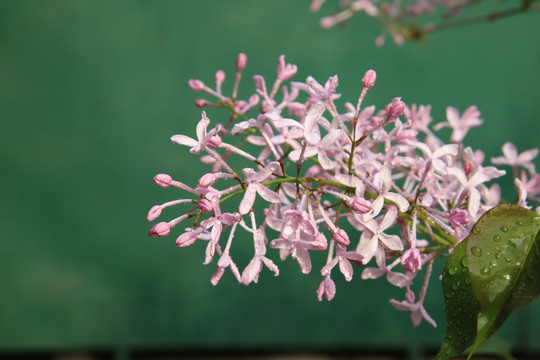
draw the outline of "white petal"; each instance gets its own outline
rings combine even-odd
[[[239,206],[239,210],[238,210],[241,215],[244,215],[248,213],[252,207],[254,203],[256,195],[257,189],[256,185],[254,184],[250,184],[246,190],[243,198]]]
[[[199,142],[187,136],[183,135],[173,135],[171,138],[172,141],[180,145],[183,145],[193,147],[198,145],[200,143]]]
[[[281,196],[277,193],[269,189],[261,184],[255,184],[258,193],[262,198],[268,202],[275,203],[279,203],[282,201]]]

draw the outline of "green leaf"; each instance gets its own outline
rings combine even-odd
[[[446,323],[446,332],[444,341],[439,352],[436,357],[436,360],[443,360],[457,356],[464,352],[475,340],[477,328],[476,323],[480,305],[478,301],[475,297],[472,290],[466,255],[466,241],[464,240],[454,248],[446,263],[442,276],[442,283],[445,300]]]
[[[480,303],[477,326],[477,335],[471,352],[471,356],[492,334],[497,331],[511,313],[527,304],[540,294],[540,250],[538,246],[540,225],[540,215],[534,212],[512,204],[504,204],[492,209],[481,217],[466,240],[466,255],[473,293]]]
[[[449,257],[442,275],[442,282],[445,299],[445,309],[447,320],[445,339],[435,360],[443,360],[460,355],[472,344],[469,357],[492,335],[497,331],[511,313],[527,304],[540,294],[540,214],[512,204],[503,204],[492,209],[482,216],[473,228],[467,239],[463,240],[453,251]]]

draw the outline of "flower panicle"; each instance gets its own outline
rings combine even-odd
[[[398,310],[411,310],[415,324],[422,318],[434,325],[422,304],[425,294],[433,260],[449,251],[467,236],[477,219],[500,201],[500,189],[488,183],[506,172],[483,164],[484,154],[461,144],[468,131],[481,124],[477,107],[470,107],[461,116],[456,108],[448,108],[446,121],[431,127],[430,105],[408,105],[397,96],[383,109],[363,105],[375,83],[376,72],[370,68],[359,79],[360,97],[341,108],[334,101],[339,98],[337,76],[332,76],[323,84],[311,77],[302,82],[292,80],[298,71],[296,65],[288,64],[283,56],[279,56],[275,81],[270,87],[262,76],[253,76],[253,91],[246,102],[237,98],[240,79],[247,68],[247,55],[239,54],[236,64],[237,77],[231,95],[225,95],[221,86],[225,80],[225,72],[216,73],[216,89],[211,89],[200,80],[190,80],[193,91],[205,92],[228,106],[234,116],[228,117],[226,124],[216,122],[203,111],[194,135],[174,134],[172,141],[197,156],[207,169],[191,187],[167,174],[159,174],[154,177],[155,185],[178,192],[180,198],[150,208],[146,220],[157,221],[148,234],[152,237],[165,237],[175,233],[177,247],[188,247],[201,242],[205,243],[204,264],[216,263],[217,268],[210,282],[216,286],[228,271],[243,285],[258,282],[267,269],[277,277],[279,269],[269,249],[277,250],[281,261],[291,257],[305,274],[312,272],[311,257],[325,254],[327,263],[319,270],[323,279],[317,291],[318,299],[333,299],[337,293],[333,278],[339,273],[349,282],[356,276],[362,279],[386,278],[392,285],[406,290],[404,302],[391,301]],[[540,191],[539,181],[532,162],[538,151],[530,150],[520,155],[513,146],[507,144],[502,148],[506,157],[493,159],[494,164],[509,165],[514,169],[520,202],[537,201]],[[246,264],[234,262],[231,249],[247,236],[253,239],[253,258]],[[418,273],[425,272],[423,290],[418,302],[410,289]],[[445,126],[453,129],[449,143],[445,144],[435,133]],[[182,214],[170,221],[158,220],[173,212],[173,207]],[[258,113],[248,117],[246,109],[253,110],[259,101]],[[181,223],[185,226],[179,232],[174,228]]]

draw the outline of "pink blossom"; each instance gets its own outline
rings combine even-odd
[[[330,274],[331,271],[338,263],[340,271],[344,276],[346,281],[351,281],[353,274],[353,268],[351,262],[359,263],[365,258],[361,254],[356,251],[346,251],[344,246],[338,245],[336,247],[336,257],[326,264],[321,270],[321,274],[324,276]]]
[[[255,194],[257,193],[265,200],[272,203],[277,203],[281,202],[281,198],[279,194],[269,189],[260,183],[267,179],[279,168],[279,163],[275,162],[270,162],[264,169],[259,172],[255,172],[253,169],[247,168],[243,169],[242,171],[245,177],[245,182],[247,185],[244,196],[239,206],[239,213],[242,215],[247,214],[253,206],[255,199]]]
[[[415,295],[409,288],[407,290],[404,301],[399,302],[395,299],[391,299],[390,302],[397,310],[402,311],[411,311],[411,320],[414,326],[416,327],[420,325],[423,319],[427,322],[434,327],[437,327],[436,323],[429,315],[425,309],[423,305],[423,297],[420,298],[418,302],[415,302]]]
[[[360,238],[360,242],[358,246],[358,252],[365,257],[362,263],[366,264],[369,262],[376,252],[380,242],[390,250],[399,251],[403,250],[403,245],[398,235],[389,235],[383,232],[392,226],[395,221],[397,214],[397,209],[393,206],[389,208],[379,224],[375,219],[373,219],[365,223],[367,230],[362,233]]]
[[[273,272],[275,276],[279,276],[279,269],[272,260],[265,256],[266,254],[266,248],[264,232],[260,229],[255,231],[254,236],[255,253],[254,256],[244,270],[242,274],[242,282],[244,285],[248,285],[252,282],[257,283],[259,275],[263,268],[263,264]]]
[[[239,270],[237,266],[233,261],[226,250],[221,256],[218,262],[216,271],[211,278],[211,284],[216,286],[222,277],[226,269],[226,268],[230,268],[231,271],[237,280],[241,283],[242,279]]]
[[[281,231],[279,238],[275,239],[270,242],[270,247],[275,248],[280,250],[280,256],[282,261],[290,255],[297,260],[301,268],[302,272],[308,274],[311,270],[311,261],[308,250],[322,250],[326,249],[327,241],[323,234],[319,233],[316,225],[309,217],[305,210],[286,210],[283,215],[283,219],[275,219],[268,222],[268,225],[275,230]]]
[[[208,132],[207,133],[207,128],[210,122],[210,121],[207,117],[205,112],[202,112],[202,117],[197,126],[197,131],[196,131],[198,140],[195,140],[187,136],[183,135],[175,135],[171,137],[172,141],[178,144],[187,146],[191,146],[190,152],[196,154],[200,153],[200,150],[204,149],[211,140],[214,135],[220,130],[220,126],[215,127],[215,128]]]
[[[471,128],[479,126],[484,122],[480,117],[480,113],[476,106],[471,106],[465,110],[465,111],[460,118],[457,108],[452,107],[448,107],[446,113],[447,118],[447,122],[440,123],[434,126],[435,131],[445,127],[451,127],[453,131],[451,135],[451,141],[454,143],[460,143]]]
[[[361,279],[376,279],[382,276],[386,275],[388,281],[393,285],[401,288],[406,286],[410,286],[414,277],[414,274],[410,272],[405,274],[397,272],[392,271],[393,267],[388,267],[386,263],[385,255],[385,251],[381,248],[376,250],[375,257],[378,268],[370,267],[366,267],[363,271],[361,275]]]
[[[322,301],[323,297],[323,296],[329,301],[331,301],[335,296],[336,292],[336,288],[335,284],[328,273],[325,277],[319,286],[317,290],[317,297],[319,301]]]
[[[504,157],[496,157],[491,159],[491,163],[498,165],[509,165],[513,167],[517,167],[520,166],[526,168],[531,174],[535,174],[535,166],[532,160],[536,157],[538,153],[538,149],[530,149],[518,154],[517,147],[513,144],[508,142],[503,145],[502,149]],[[515,171],[515,177],[517,174]]]

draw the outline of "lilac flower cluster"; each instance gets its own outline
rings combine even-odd
[[[487,183],[506,172],[483,164],[484,153],[464,146],[462,141],[470,129],[483,123],[478,109],[472,105],[461,114],[454,107],[447,108],[447,121],[431,127],[430,106],[407,105],[396,97],[383,109],[363,105],[364,98],[376,82],[376,71],[368,70],[361,81],[362,89],[356,103],[336,104],[338,77],[333,75],[323,85],[310,76],[304,82],[288,81],[297,73],[297,66],[286,63],[283,55],[279,57],[276,81],[269,87],[262,76],[254,76],[255,92],[245,100],[237,99],[240,80],[247,63],[247,55],[241,54],[237,58],[235,80],[231,97],[222,93],[225,72],[216,72],[214,89],[199,80],[189,80],[189,86],[214,98],[196,100],[197,107],[229,108],[230,116],[225,124],[212,122],[203,111],[194,136],[174,135],[170,140],[186,147],[211,169],[192,187],[161,173],[154,177],[154,183],[163,188],[172,186],[180,189],[182,198],[151,207],[147,221],[155,221],[164,209],[174,205],[191,204],[189,209],[173,220],[156,223],[148,233],[154,237],[167,236],[176,225],[188,219],[193,219],[180,233],[176,240],[177,247],[187,247],[198,241],[207,241],[204,264],[210,264],[217,258],[216,270],[210,281],[215,286],[228,269],[241,284],[256,283],[265,267],[278,276],[278,266],[267,254],[267,248],[278,249],[281,260],[291,257],[297,261],[302,273],[310,273],[312,269],[311,255],[326,251],[326,263],[320,270],[322,281],[317,291],[318,299],[332,300],[337,292],[333,279],[339,271],[348,282],[352,280],[355,266],[359,266],[361,279],[385,278],[393,285],[405,289],[405,301],[390,300],[395,309],[410,311],[414,326],[424,320],[436,327],[423,305],[434,259],[445,254],[466,237],[477,218],[500,201],[500,187]],[[493,159],[493,163],[513,167],[522,206],[529,199],[537,200],[540,193],[540,176],[536,174],[532,161],[538,150],[530,150],[520,154],[511,143],[503,147],[504,157]],[[245,247],[246,234],[253,239],[253,257],[243,269],[230,257],[231,246],[239,242]],[[411,284],[425,267],[424,280],[417,300]],[[444,127],[452,128],[450,143],[446,145],[434,132]],[[233,168],[233,158],[250,165],[240,170]]]
[[[465,25],[475,22],[494,20],[501,17],[513,15],[511,13],[501,12],[491,16],[470,18],[465,21],[445,22],[437,24],[433,20],[422,25],[418,25],[422,15],[432,16],[441,12],[444,22],[460,14],[463,8],[477,4],[478,0],[417,0],[407,1],[397,0],[389,1],[367,0],[340,0],[335,2],[335,9],[331,14],[320,19],[320,27],[325,28],[330,28],[336,25],[342,25],[355,15],[362,13],[378,19],[383,24],[383,30],[374,42],[378,46],[382,46],[389,35],[397,45],[402,45],[405,39],[412,40],[419,40],[425,35],[441,29]],[[318,12],[326,0],[311,0],[310,11]],[[521,12],[518,10],[513,13]]]

